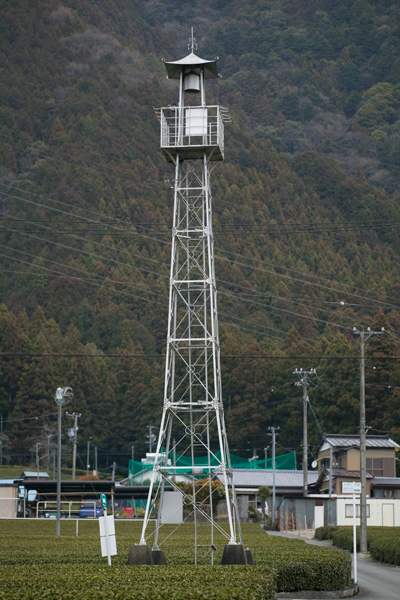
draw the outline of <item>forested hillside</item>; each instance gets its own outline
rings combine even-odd
[[[323,431],[356,433],[359,419],[359,340],[352,335],[352,327],[389,330],[387,335],[374,337],[367,343],[367,423],[374,433],[388,433],[400,441],[400,240],[400,5],[391,0],[230,0],[212,1],[79,0],[0,0],[0,213],[1,299],[0,316],[0,411],[3,416],[3,456],[32,451],[37,441],[46,440],[54,424],[56,386],[70,384],[76,394],[71,408],[81,413],[78,436],[83,452],[87,440],[127,462],[133,444],[138,458],[146,451],[148,425],[158,426],[162,405],[169,274],[173,170],[159,150],[159,125],[153,109],[177,101],[177,82],[167,80],[161,58],[176,60],[186,55],[190,27],[194,27],[200,57],[218,59],[222,79],[208,83],[208,102],[229,107],[232,121],[225,128],[225,161],[212,172],[216,266],[219,306],[223,394],[231,449],[246,457],[268,445],[267,426],[280,427],[277,452],[300,448],[302,437],[301,388],[295,387],[294,368],[317,368],[310,391],[310,442],[316,445]]]

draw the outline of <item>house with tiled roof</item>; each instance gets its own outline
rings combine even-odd
[[[279,523],[281,513],[286,510],[286,506],[289,500],[298,498],[303,496],[303,470],[294,470],[276,469],[275,472],[271,469],[247,469],[233,468],[232,471],[235,490],[237,496],[239,513],[241,520],[247,520],[249,516],[257,510],[261,515],[261,499],[258,493],[259,488],[263,486],[268,486],[272,492],[274,486],[275,488],[276,502],[275,506],[277,511],[276,515]],[[310,493],[318,491],[316,485],[318,478],[318,472],[310,470],[307,474],[308,480],[308,488]],[[310,507],[308,519],[309,523],[314,522],[314,503]],[[222,483],[224,483],[224,475],[216,470],[213,476]],[[267,501],[267,514],[272,515],[272,495]],[[224,512],[224,504],[221,500],[218,506],[220,512]],[[303,524],[305,519],[303,516]]]
[[[344,487],[344,483],[352,481],[360,481],[360,437],[356,435],[340,434],[324,434],[323,438],[318,449],[318,463],[319,485],[321,493],[342,494]],[[399,480],[396,476],[396,454],[400,449],[400,445],[386,435],[366,435],[367,496],[373,496],[381,488],[387,491],[391,488],[391,497],[400,497],[397,493],[400,492]]]

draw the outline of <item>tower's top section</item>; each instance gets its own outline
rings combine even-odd
[[[205,80],[206,79],[217,78],[219,75],[217,69],[217,59],[211,60],[202,59],[192,51],[188,56],[176,61],[165,61],[165,65],[167,70],[168,79],[179,79],[182,71],[184,76],[192,72],[199,73],[200,69],[203,70]]]
[[[182,59],[175,61],[163,61],[166,67],[168,79],[179,80],[179,95],[178,104],[155,110],[161,123],[161,147],[170,163],[175,161],[178,154],[181,159],[190,160],[196,160],[206,155],[208,160],[217,161],[223,160],[224,134],[224,121],[229,120],[229,112],[223,107],[206,104],[205,80],[219,77],[217,66],[217,58],[210,60],[203,59],[194,53],[197,48],[192,28],[192,33],[188,46],[190,53]],[[198,94],[198,100],[195,106],[196,100],[189,97]]]
[[[191,50],[190,54],[179,60],[175,61],[164,61],[169,79],[179,79],[181,83],[181,87],[183,92],[193,93],[202,92],[203,100],[202,104],[205,104],[204,89],[204,79],[219,78],[217,67],[217,58],[210,60],[202,59],[193,52],[198,48],[193,33],[193,28],[191,28],[191,36],[189,39],[188,49]]]

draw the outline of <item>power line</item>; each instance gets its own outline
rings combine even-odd
[[[336,326],[344,328],[344,326],[341,326],[336,323],[330,323],[329,321],[325,321],[321,319],[317,319],[313,317],[306,316],[299,313],[295,313],[294,311],[287,311],[288,313],[298,317],[330,324]],[[109,259],[101,255],[91,253],[89,254],[93,256],[102,260],[107,261],[107,260],[128,266],[132,268],[137,268],[145,272],[149,272],[152,274],[156,274],[155,272],[140,268],[132,265],[128,265],[125,263],[121,263],[121,261],[113,261],[113,259]],[[367,299],[377,304],[380,304],[384,306],[397,307],[396,305],[392,305],[385,302],[369,298]],[[329,288],[326,286],[321,286],[320,284],[316,284],[311,282],[299,280],[309,285],[316,285],[332,291],[340,291],[333,288]],[[75,247],[67,246],[62,244],[60,245],[68,249],[72,249],[78,252],[84,252]],[[296,281],[300,281],[296,278],[291,277],[286,274],[278,274],[274,272],[272,274],[278,275],[282,275]],[[258,268],[251,265],[241,263],[237,263],[248,268],[256,269]],[[43,238],[36,238],[47,243],[57,243],[50,240],[47,240]],[[237,297],[243,300],[252,302],[251,300],[243,298],[242,296],[238,296],[234,294],[230,294],[234,297]],[[273,310],[286,310],[284,309],[280,309],[277,307],[268,306]],[[117,249],[106,245],[102,245],[105,247],[114,251]],[[158,276],[166,277],[168,276],[157,273]],[[87,211],[95,214],[99,214],[92,211]],[[222,259],[223,260],[227,260],[230,262],[234,262],[227,259]],[[154,261],[161,265],[160,261]],[[61,203],[69,206],[71,205],[65,203]],[[89,222],[91,221],[85,218],[84,219]],[[268,270],[263,269],[264,271],[269,272]],[[21,199],[25,201],[27,199]],[[65,212],[64,210],[59,212]],[[70,212],[65,214],[71,214]],[[143,257],[147,260],[149,259]],[[148,260],[153,260],[152,258]],[[280,268],[285,268],[284,266]],[[363,298],[360,296],[357,297]],[[34,237],[36,236],[31,236]],[[78,236],[73,236],[76,237]],[[144,236],[147,237],[149,236]],[[80,239],[82,238],[77,238]],[[153,239],[155,238],[150,238]],[[158,241],[160,240],[155,240]],[[91,242],[94,243],[96,242]],[[232,253],[227,253],[230,254]],[[318,309],[321,310],[323,309]]]
[[[3,423],[9,423],[23,421],[33,420],[37,420],[50,417],[57,417],[57,413],[47,413],[49,414],[35,416],[18,418],[10,419],[3,419]]]
[[[58,277],[61,277],[84,282],[107,290],[116,293],[122,294],[127,296],[131,298],[135,298],[163,306],[168,306],[165,304],[163,304],[155,300],[150,299],[139,296],[119,290],[115,290],[111,288],[108,288],[101,284],[90,280],[79,277],[58,272],[53,269],[48,269],[39,265],[33,265],[30,263],[21,259],[17,259],[16,257],[11,257],[4,254],[0,253],[0,257],[1,256],[5,257],[11,260],[19,262],[42,269],[51,273],[56,273]],[[151,291],[146,293],[152,293]]]
[[[371,298],[367,299],[373,302],[378,302],[391,307],[395,308],[399,308],[399,306],[391,304]],[[302,273],[301,272],[279,265],[275,265],[272,263],[266,263],[270,264],[276,268],[282,268],[289,271],[293,271],[298,273]],[[85,209],[81,209],[89,213],[97,216],[102,217],[103,215],[94,211],[89,211]],[[47,207],[44,205],[38,204],[41,206],[43,206],[51,210],[56,210],[65,214],[73,214],[71,213],[65,213],[65,211],[61,211],[52,207]],[[324,287],[320,285],[322,284],[317,284],[310,282],[299,280],[309,285],[313,285],[319,287]],[[54,201],[63,205],[68,206],[72,208],[77,208],[65,202],[58,201]],[[256,267],[247,264],[239,263],[235,260],[236,264],[240,264],[249,268],[256,269]],[[160,242],[161,240],[140,234],[136,233],[138,235]],[[93,221],[84,217],[80,217],[86,221],[94,223],[98,225],[97,221]],[[325,288],[336,292],[344,293],[340,290],[332,288]],[[30,201],[25,198],[18,198],[24,201],[26,201],[36,205],[37,203]],[[124,224],[125,222],[115,218],[115,222]],[[287,277],[287,275],[272,272],[274,275],[281,275]],[[315,277],[327,281],[331,281],[326,278],[322,278],[318,276]],[[228,254],[232,254],[234,256],[239,256],[230,252],[224,251]],[[341,284],[345,287],[352,287],[347,284]],[[43,197],[49,199],[45,196],[35,194],[36,196]],[[223,260],[228,260],[221,257],[217,257]],[[0,194],[8,195],[1,191]],[[265,261],[256,261],[261,262],[265,265]],[[357,297],[363,298],[363,297],[357,294]],[[263,269],[265,271],[271,273],[270,271]],[[114,226],[114,229],[120,229],[118,228]],[[294,280],[299,281],[298,278]],[[10,197],[14,197],[10,195]]]
[[[95,279],[109,283],[114,283],[121,286],[125,286],[140,290],[146,293],[146,294],[159,296],[167,300],[168,298],[158,293],[131,283],[119,280],[116,280],[93,273],[89,273],[85,270],[52,260],[37,256],[27,252],[16,249],[12,251],[30,257],[34,259],[38,258],[43,261],[58,266],[81,273],[87,276],[97,278]],[[11,256],[0,254],[2,256],[21,263],[29,265],[31,267],[35,268],[59,275],[73,278],[91,283],[95,283],[88,279],[84,278],[70,276],[66,273],[49,268]],[[0,243],[0,247],[5,248],[9,248],[9,246]],[[120,290],[114,290],[112,291],[120,292]],[[111,290],[113,288],[105,288]]]
[[[17,200],[37,206],[63,214],[67,215],[71,215],[75,217],[79,216],[74,213],[53,207],[47,205],[33,200],[19,196],[16,196],[0,191],[0,195],[4,197],[12,199]],[[166,241],[143,234],[136,234],[142,237],[161,243],[163,243]],[[102,217],[99,213],[78,207],[81,210],[98,217]],[[87,217],[81,216],[80,218],[85,221],[91,223],[99,223],[94,220]],[[56,202],[62,205],[71,206],[70,204],[50,199],[51,201]],[[118,230],[125,231],[116,225],[109,225]],[[117,219],[115,219],[116,224],[117,223],[121,222]]]
[[[343,296],[343,290],[320,284],[291,276],[285,273],[278,273],[275,271],[259,267],[246,263],[216,255],[217,259],[237,265],[245,267],[255,271],[265,272],[272,275],[285,278],[321,289],[325,289],[331,292],[339,293]],[[351,293],[356,297],[380,304],[380,305],[398,309],[400,308],[400,306],[398,305],[391,304],[381,300],[376,300],[373,298],[362,296],[352,291]],[[299,272],[292,269],[287,268],[281,265],[276,265],[272,263],[267,263],[279,269],[282,269],[286,271],[290,271]],[[227,254],[243,258],[243,256],[226,251]],[[340,284],[346,287],[354,289],[354,287],[347,284]],[[264,264],[265,261],[259,261],[256,259],[248,259]],[[326,280],[326,278],[321,278],[315,275],[312,275],[319,279]]]
[[[166,358],[162,355],[153,353],[135,354],[98,354],[76,353],[18,353],[0,352],[0,356],[11,357],[74,357],[97,358]],[[341,360],[359,360],[359,356],[339,356],[335,355],[331,356],[321,355],[280,355],[280,356],[268,354],[264,355],[251,355],[247,354],[227,355],[221,354],[221,359],[227,360],[230,359],[267,360],[330,360],[334,361]],[[400,356],[380,356],[378,360],[391,360],[396,361],[400,360]]]

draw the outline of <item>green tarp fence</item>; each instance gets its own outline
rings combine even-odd
[[[249,460],[234,454],[230,455],[232,467],[236,469],[273,469],[272,458],[260,460]],[[295,452],[291,452],[275,457],[275,468],[281,470],[296,470],[296,457]],[[152,471],[154,465],[150,464],[143,464],[142,462],[129,460],[129,480],[134,479],[137,474],[147,470]],[[188,471],[179,470],[180,473],[191,473],[192,458],[184,456],[180,456],[176,458],[176,466],[188,466]],[[221,454],[218,450],[214,456],[210,456],[210,463],[211,467],[218,467]],[[195,457],[194,462],[195,465],[203,466],[208,464],[208,458],[205,454],[204,456]],[[170,452],[169,457],[171,471],[173,467],[173,456]]]

